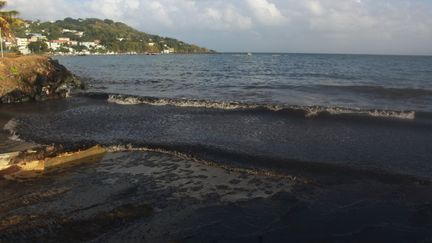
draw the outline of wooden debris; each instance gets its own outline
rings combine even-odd
[[[92,161],[93,158],[102,156],[106,153],[105,149],[98,145],[85,150],[74,152],[68,152],[56,154],[54,157],[38,158],[40,156],[35,156],[35,151],[17,152],[4,154],[0,154],[0,176],[2,176],[6,179],[17,180],[33,178],[38,176],[49,170],[53,170],[59,167],[74,165],[84,162]],[[51,147],[47,147],[45,151],[53,152]]]

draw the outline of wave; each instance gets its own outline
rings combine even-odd
[[[309,175],[320,176],[330,176],[332,179],[334,176],[347,177],[348,180],[358,178],[372,178],[376,180],[391,183],[413,183],[431,184],[432,182],[426,177],[410,175],[399,172],[385,170],[375,167],[361,167],[354,165],[334,164],[316,161],[304,161],[289,159],[283,159],[271,157],[252,156],[249,154],[244,154],[237,152],[200,147],[195,149],[158,145],[147,145],[120,144],[116,145],[108,145],[103,147],[110,153],[125,152],[153,152],[170,155],[179,158],[195,162],[209,166],[221,168],[230,171],[256,175],[268,176],[276,178],[283,178],[298,181],[305,183],[316,183]]]
[[[15,141],[22,141],[18,135],[16,131],[16,129],[18,125],[18,121],[15,119],[11,119],[4,125],[3,130],[7,131],[10,134],[9,139]]]
[[[416,111],[400,111],[390,110],[368,109],[336,107],[314,106],[280,105],[268,104],[252,104],[236,102],[222,101],[209,101],[205,100],[183,99],[158,98],[150,97],[144,97],[127,95],[115,94],[89,93],[84,96],[105,98],[108,102],[123,105],[136,105],[143,104],[157,106],[167,106],[167,105],[179,107],[216,109],[229,110],[266,110],[276,112],[284,112],[302,115],[308,118],[312,118],[320,116],[333,115],[346,115],[361,116],[379,118],[386,118],[408,120],[412,120],[416,119]]]
[[[244,173],[252,175],[261,175],[274,177],[281,178],[288,178],[292,180],[299,180],[300,178],[272,169],[265,168],[261,168],[253,167],[255,168],[242,167],[236,166],[232,164],[231,165],[220,163],[213,161],[201,159],[191,154],[174,150],[148,146],[135,146],[131,144],[127,144],[125,145],[112,145],[103,147],[110,153],[125,152],[153,152],[170,155],[179,158],[192,161],[209,166],[221,168],[229,171],[238,172]],[[306,182],[306,178],[302,178],[303,181]]]

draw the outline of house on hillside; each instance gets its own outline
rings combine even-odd
[[[175,49],[173,48],[166,47],[165,49],[160,52],[163,54],[170,54],[175,52]]]
[[[61,37],[57,39],[60,41],[63,41],[69,43],[71,41],[70,38],[65,37]]]
[[[79,37],[82,37],[84,34],[84,32],[76,30],[67,29],[63,29],[62,32],[63,33],[71,33]]]
[[[55,51],[61,48],[63,44],[64,45],[69,44],[70,40],[69,38],[60,38],[57,40],[51,40],[47,42],[48,47],[54,51]]]
[[[60,50],[61,45],[62,44],[56,41],[49,41],[47,42],[48,48],[49,48],[53,50],[54,51],[58,50],[59,48]]]
[[[16,44],[18,51],[22,53],[24,55],[30,54],[30,51],[28,47],[29,41],[27,38],[16,38]]]
[[[41,34],[37,33],[34,33],[30,34],[31,36],[28,40],[28,42],[33,43],[31,42],[43,41],[47,40],[47,37]]]
[[[16,38],[16,43],[18,47],[24,47],[22,46],[27,47],[29,43],[29,42],[27,38]]]
[[[88,48],[88,49],[95,48],[99,45],[98,44],[94,42],[80,42],[79,44],[82,46],[84,46]]]
[[[64,29],[63,28],[62,33],[75,33],[78,31],[76,30]]]

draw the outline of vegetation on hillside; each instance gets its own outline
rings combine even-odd
[[[11,25],[18,26],[20,26],[21,22],[20,20],[15,18],[19,13],[18,12],[14,10],[8,11],[2,11],[6,4],[6,1],[2,1],[0,0],[0,22],[1,34],[8,40],[13,40],[13,32],[11,29]]]
[[[118,52],[136,52],[140,53],[147,52],[159,52],[167,48],[174,48],[175,52],[180,53],[207,53],[212,51],[208,49],[193,45],[171,38],[161,37],[157,35],[153,35],[139,31],[121,22],[116,22],[107,19],[103,20],[94,18],[84,19],[79,19],[68,18],[54,22],[26,21],[26,25],[13,25],[13,30],[16,36],[23,38],[28,37],[33,33],[43,34],[50,40],[55,40],[62,37],[70,38],[72,41],[85,42],[99,40],[101,45],[106,47],[107,51]],[[77,32],[83,32],[83,35],[77,35]],[[66,31],[71,29],[71,32]]]

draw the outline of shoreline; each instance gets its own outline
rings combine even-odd
[[[19,181],[0,180],[0,240],[9,241],[25,240],[30,241],[62,241],[66,240],[81,241],[90,240],[98,242],[112,241],[151,242],[210,242],[214,241],[231,242],[256,242],[317,241],[365,241],[378,240],[419,239],[430,236],[428,216],[432,209],[427,202],[432,200],[432,188],[431,184],[380,181],[366,177],[346,178],[350,175],[336,173],[329,176],[326,172],[308,174],[305,180],[297,177],[295,172],[286,177],[276,177],[266,174],[257,174],[223,168],[176,155],[150,151],[124,151],[120,148],[92,160],[88,160],[78,165],[66,165],[44,172],[36,178]],[[4,112],[0,119],[3,124],[13,117],[21,117],[45,114],[34,107],[46,107],[48,117],[63,110],[61,103],[74,102],[74,98],[64,100],[8,105],[10,112]],[[75,100],[79,111],[84,102]],[[375,233],[371,235],[371,228]]]
[[[77,96],[70,98],[18,104],[0,104],[0,145],[7,144],[13,150],[27,143],[8,140],[10,135],[3,128],[12,118],[17,120],[16,132],[25,140],[41,144],[23,154],[24,159],[14,165],[39,170],[36,177],[13,180],[0,179],[0,241],[7,241],[180,242],[188,243],[203,242],[386,242],[419,241],[432,238],[432,187],[427,169],[430,133],[430,124],[423,121],[388,118],[359,119],[323,114],[311,118],[302,113],[264,111],[263,109],[246,109],[226,110],[203,106],[176,106],[173,102],[162,105],[143,104],[123,105],[105,99]],[[269,167],[282,175],[271,173]],[[76,155],[76,161],[67,157]],[[99,144],[104,147],[100,148],[91,147]]]
[[[253,242],[261,239],[272,242],[282,242],[288,240],[304,241],[347,240],[367,241],[376,239],[397,241],[398,237],[413,239],[429,235],[427,215],[432,208],[423,202],[431,199],[432,187],[423,185],[389,184],[364,179],[349,182],[306,184],[288,179],[234,172],[168,155],[152,152],[116,152],[106,154],[101,160],[72,167],[68,167],[47,173],[35,181],[19,182],[0,180],[0,196],[4,199],[0,203],[0,240],[61,240],[126,241],[166,242],[170,241],[191,242],[203,242],[215,240],[226,242]],[[371,227],[378,233],[373,237],[368,233]],[[383,227],[382,222],[393,222]]]

